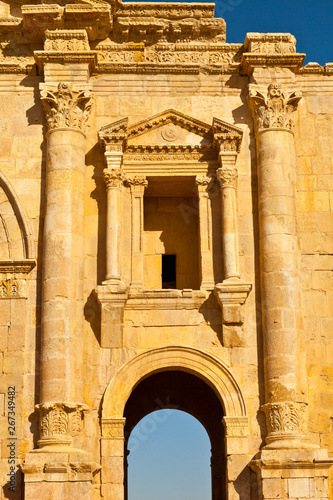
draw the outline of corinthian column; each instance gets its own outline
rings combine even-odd
[[[262,312],[264,343],[264,363],[266,403],[263,407],[267,417],[268,435],[266,439],[267,448],[294,448],[307,446],[303,441],[305,404],[301,402],[299,382],[300,375],[297,345],[302,323],[298,261],[298,244],[296,227],[295,150],[294,152],[293,114],[301,97],[299,91],[285,89],[279,84],[273,83],[266,88],[250,84],[249,102],[253,112],[257,143],[257,161],[258,169],[260,249]]]
[[[38,406],[40,414],[41,438],[37,444],[44,449],[52,444],[52,449],[72,444],[72,430],[81,419],[80,413],[83,409],[82,366],[83,350],[82,341],[83,315],[84,243],[84,198],[85,176],[85,127],[91,105],[91,97],[87,88],[77,87],[69,83],[63,82],[57,85],[41,84],[41,98],[45,112],[48,130],[46,135],[47,143],[45,212],[43,243],[43,258],[41,364],[41,402]]]

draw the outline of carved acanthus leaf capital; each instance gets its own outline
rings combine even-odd
[[[86,405],[74,403],[60,402],[52,402],[48,403],[43,403],[36,406],[39,412],[40,438],[38,445],[41,447],[49,445],[56,445],[63,446],[72,444],[72,437],[76,436],[81,432],[83,416],[83,411],[89,409]]]
[[[216,174],[218,182],[219,181],[221,188],[230,187],[236,189],[237,185],[238,171],[236,167],[231,165],[227,165],[222,168],[217,169]]]
[[[263,129],[278,128],[292,130],[294,125],[292,114],[297,108],[298,103],[302,97],[300,90],[290,90],[284,89],[280,83],[273,83],[268,86],[267,90],[263,90],[262,87],[255,85],[250,85],[249,90],[249,104],[253,114],[255,127],[258,132]]]
[[[302,438],[306,430],[305,428],[306,424],[306,403],[287,402],[278,402],[265,404],[261,408],[265,413],[268,432],[268,435],[266,439],[267,443],[277,440],[293,439]]]
[[[92,96],[89,90],[85,89],[80,89],[72,84],[67,82],[60,82],[56,90],[50,89],[44,85],[41,91],[41,99],[44,109],[49,130],[61,128],[70,128],[79,130],[85,132],[86,125],[92,105]]]
[[[134,186],[142,186],[140,187],[145,188],[148,186],[148,182],[145,177],[135,176],[131,178],[127,178],[125,182],[127,186],[131,187]]]
[[[103,170],[103,176],[107,189],[114,188],[118,188],[122,187],[123,184],[126,179],[126,177],[122,169],[118,168],[108,168]]]

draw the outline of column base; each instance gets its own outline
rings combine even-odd
[[[270,450],[266,448],[259,453],[256,459],[251,461],[249,465],[257,475],[259,490],[259,500],[292,499],[312,499],[329,500],[329,489],[328,482],[329,470],[333,463],[333,459],[328,458],[327,450],[322,449],[312,450],[306,449]]]

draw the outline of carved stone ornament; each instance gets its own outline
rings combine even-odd
[[[72,403],[50,403],[43,403],[36,406],[39,412],[40,435],[40,439],[37,446],[42,447],[51,445],[64,446],[70,446],[72,443],[72,437],[76,436],[81,432],[83,416],[83,411],[88,409],[87,405]]]
[[[216,174],[216,175],[222,189],[223,188],[230,187],[236,189],[237,185],[238,169],[234,166],[225,166],[222,168],[217,169]]]
[[[245,437],[249,435],[249,418],[245,416],[246,417],[228,417],[224,416],[222,420],[225,429],[225,433],[226,437]]]
[[[88,38],[86,30],[56,30],[45,30],[45,37],[44,50],[47,51],[68,52],[89,51],[90,49]]]
[[[265,412],[268,434],[265,442],[269,443],[276,440],[295,439],[301,439],[305,432],[305,417],[306,405],[305,403],[285,402],[278,402],[274,403],[269,403],[262,406],[261,409]]]
[[[296,109],[297,105],[301,98],[301,93],[298,89],[292,91],[284,89],[280,83],[273,83],[268,86],[267,91],[263,91],[262,88],[256,85],[250,85],[249,96],[249,103],[253,113],[255,127],[258,132],[263,129],[278,128],[292,130],[294,125],[293,121],[292,114]]]
[[[102,419],[102,435],[103,437],[114,438],[123,438],[124,436],[124,427],[126,422],[125,418],[112,418],[108,419]]]
[[[61,128],[66,128],[77,129],[84,133],[92,104],[92,96],[89,91],[80,89],[70,83],[64,82],[60,82],[56,91],[52,91],[43,86],[41,93],[41,97],[49,130]]]
[[[127,186],[131,187],[132,186],[141,186],[145,188],[148,186],[148,182],[145,177],[135,176],[131,178],[127,178],[125,182]]]
[[[21,296],[21,284],[18,280],[12,279],[8,279],[4,280],[0,280],[0,298],[8,298],[17,297]]]
[[[123,184],[126,178],[124,173],[122,169],[116,168],[118,169],[104,169],[103,172],[103,176],[107,189],[114,188],[120,188]]]

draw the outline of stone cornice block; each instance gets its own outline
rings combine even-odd
[[[241,307],[245,302],[252,288],[252,284],[245,283],[241,280],[237,278],[230,278],[221,283],[215,285],[214,293],[222,310],[222,322],[225,324],[243,324],[243,315],[241,309]]]

